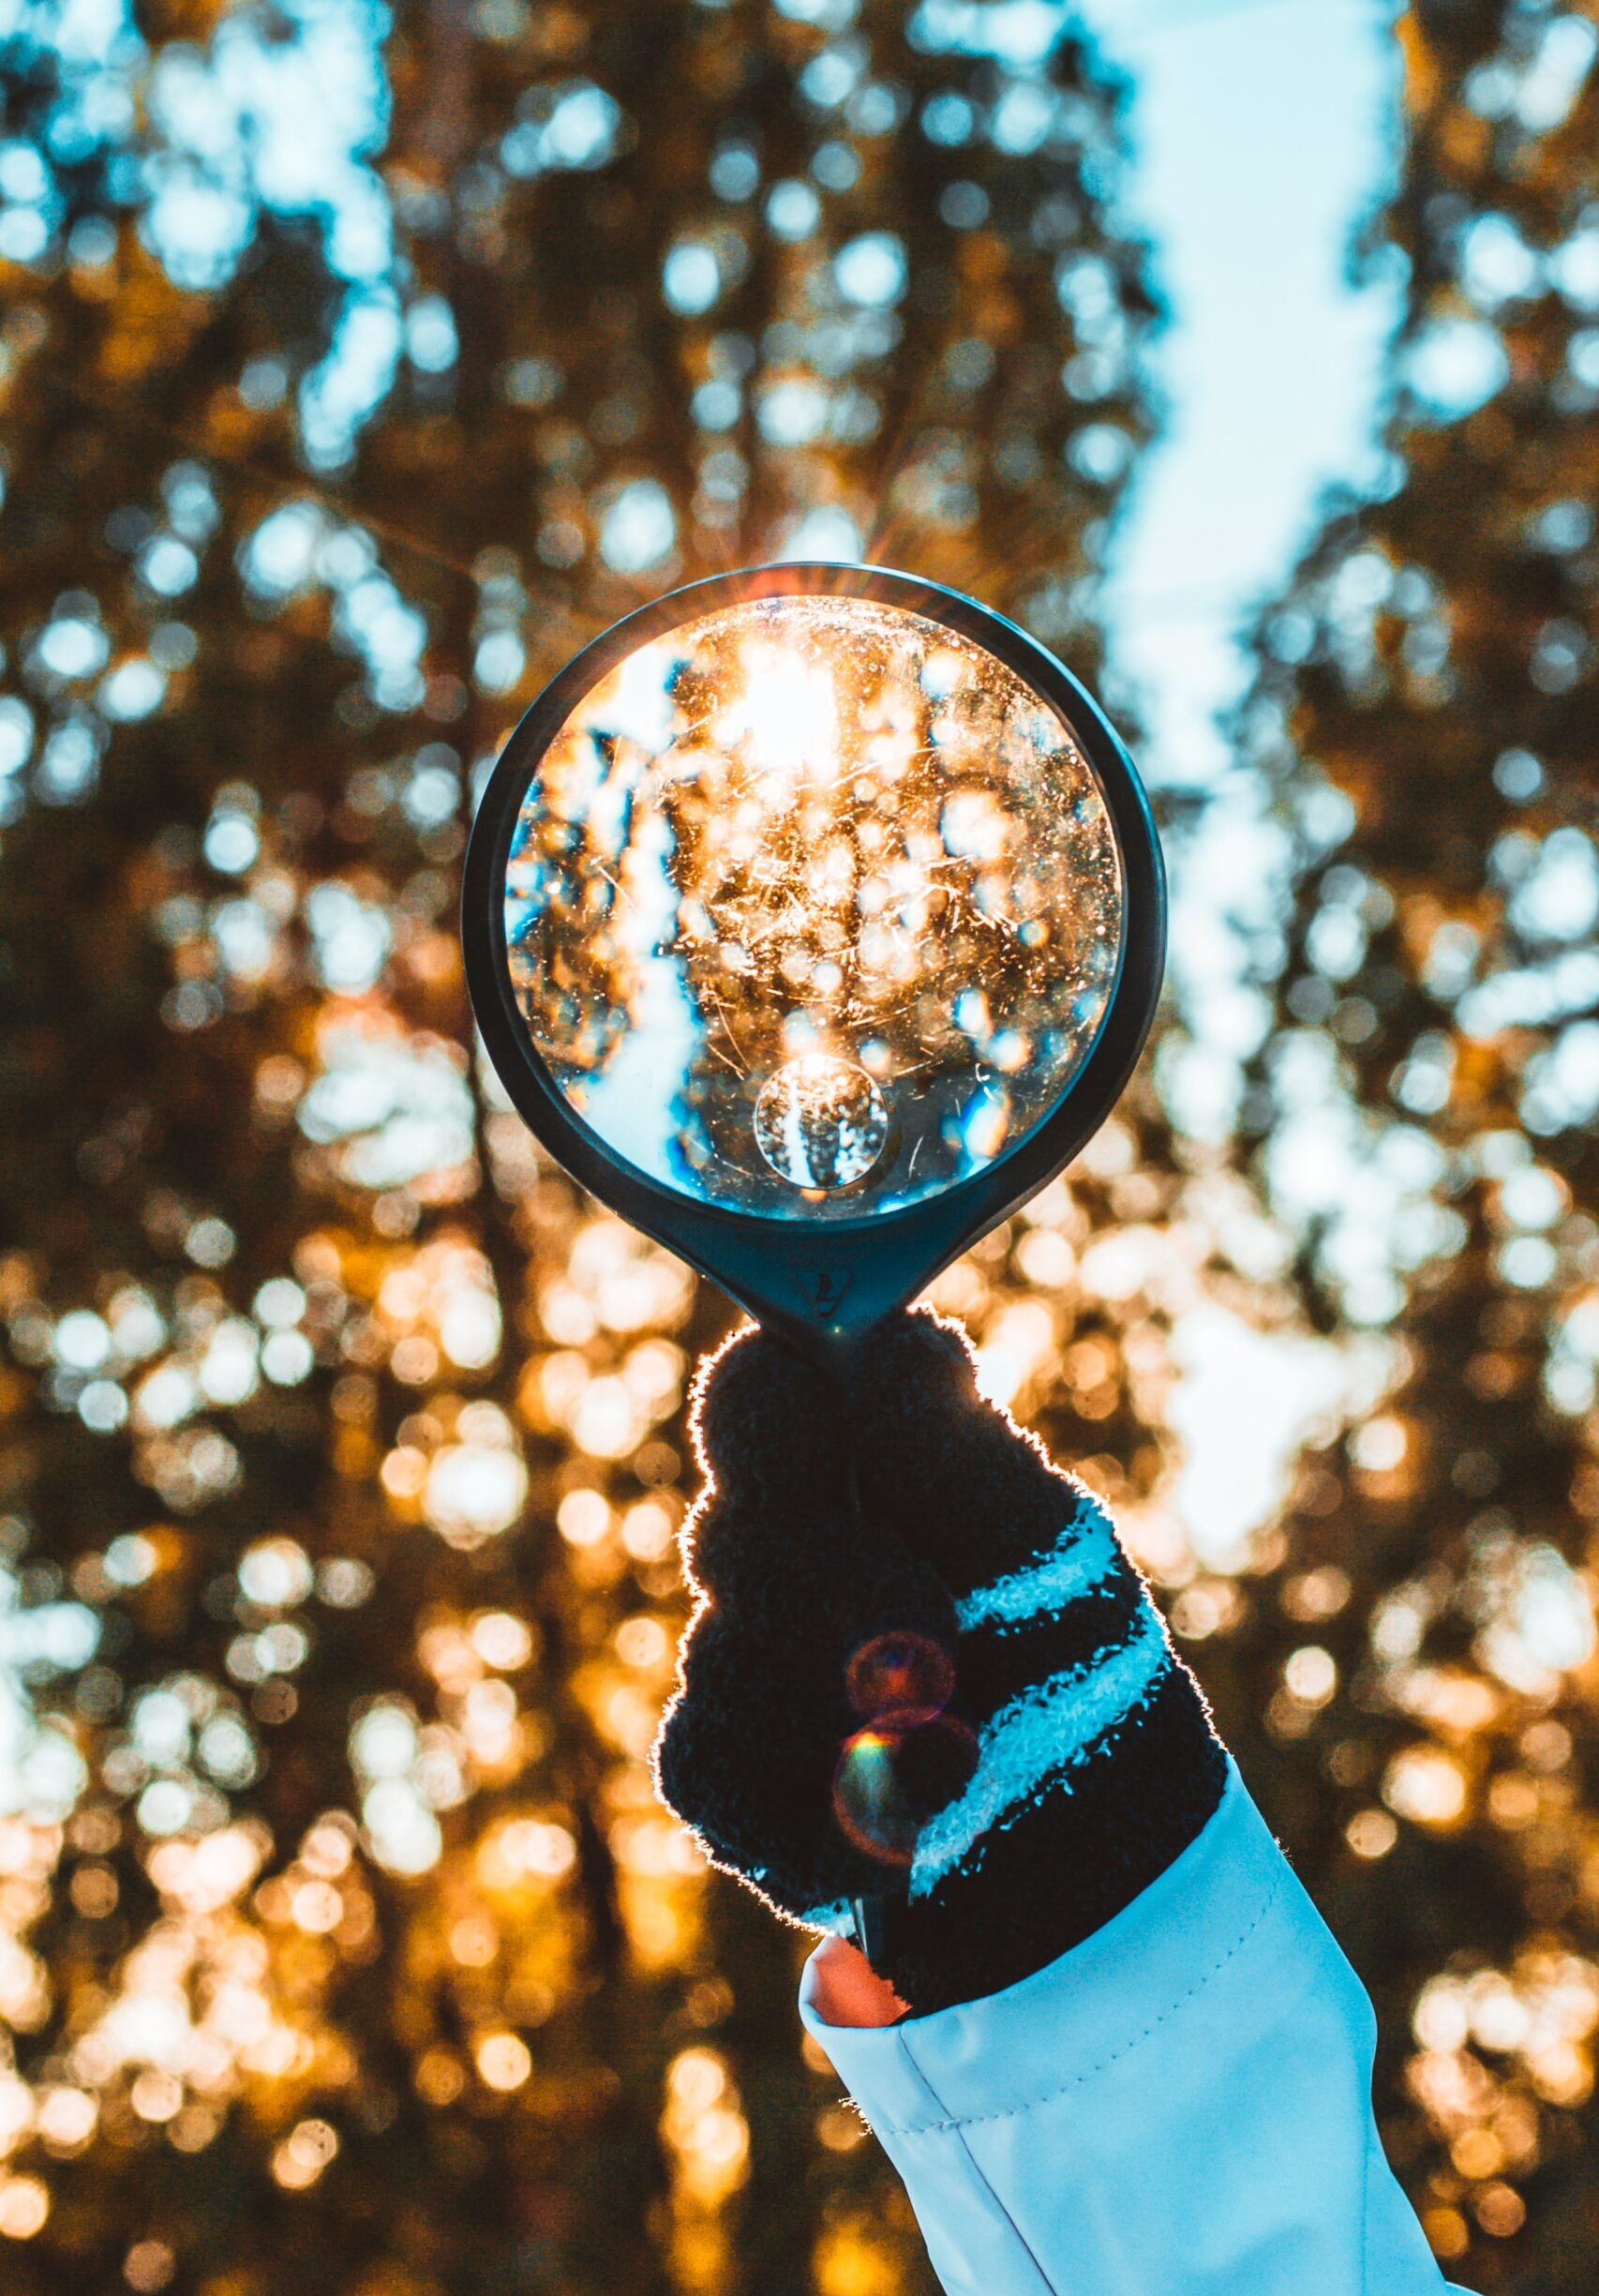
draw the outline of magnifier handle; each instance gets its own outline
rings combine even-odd
[[[874,1970],[881,1972],[886,1963],[889,1928],[893,1911],[908,1894],[905,1881],[898,1877],[892,1868],[886,1868],[883,1887],[875,1892],[850,1898],[849,1904],[857,1946]],[[864,1527],[864,1519],[859,1484],[858,1454],[854,1443],[849,1443],[845,1461],[844,1490],[850,1524]],[[841,1384],[847,1375],[843,1362],[835,1360],[832,1368]]]
[[[891,1909],[903,1898],[904,1891],[852,1898],[849,1902],[857,1946],[874,1970],[880,1973],[887,1959],[888,1930]]]

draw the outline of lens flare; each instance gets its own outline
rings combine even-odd
[[[908,1715],[925,1716],[940,1712],[947,1705],[955,1687],[955,1668],[949,1653],[934,1640],[907,1631],[895,1631],[874,1638],[857,1650],[846,1670],[845,1689],[855,1712],[867,1722],[895,1724]]]
[[[910,1866],[922,1826],[965,1784],[979,1764],[977,1736],[966,1725],[947,1714],[906,1716],[906,1726],[875,1725],[857,1733],[844,1747],[833,1780],[832,1800],[836,1821],[851,1843],[880,1862],[902,1868]]]
[[[921,1827],[966,1782],[979,1762],[977,1739],[966,1724],[943,1711],[956,1688],[953,1657],[937,1641],[909,1630],[895,1630],[873,1638],[857,1649],[845,1672],[845,1689],[851,1704],[868,1724],[844,1743],[833,1781],[833,1809],[840,1827],[855,1845],[884,1863],[909,1866]]]

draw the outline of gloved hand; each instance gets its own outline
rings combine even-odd
[[[713,1858],[793,1922],[848,1935],[852,1898],[897,1891],[872,1963],[917,2015],[996,1990],[1040,1968],[1098,1928],[1160,1873],[1204,1825],[1225,1783],[1225,1758],[1200,1696],[1097,1499],[978,1393],[964,1333],[924,1311],[890,1321],[862,1349],[848,1397],[767,1333],[743,1330],[700,1371],[692,1423],[706,1486],[684,1528],[684,1563],[697,1599],[655,1753],[659,1791]],[[922,1823],[907,1873],[868,1853],[835,1815],[834,1775],[863,1719],[859,1653],[889,1633],[919,1637],[953,1657],[948,1720],[912,1733],[902,1761]]]

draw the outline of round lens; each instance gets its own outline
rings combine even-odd
[[[1123,879],[1110,816],[1093,772],[1068,724],[997,655],[930,617],[874,600],[803,594],[729,604],[644,642],[582,696],[542,754],[515,821],[504,887],[505,940],[515,1001],[532,1043],[569,1105],[617,1157],[688,1198],[774,1219],[826,1220],[910,1206],[968,1178],[1007,1151],[1057,1103],[1094,1046],[1116,980],[1124,932]]]

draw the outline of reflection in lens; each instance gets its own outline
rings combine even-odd
[[[964,1786],[979,1763],[978,1741],[970,1728],[949,1715],[935,1715],[899,1728],[883,1724],[858,1732],[845,1745],[835,1773],[832,1799],[836,1821],[850,1841],[874,1858],[902,1868],[910,1865],[922,1826]]]
[[[754,1123],[756,1141],[768,1163],[785,1179],[802,1190],[829,1191],[852,1185],[869,1171],[879,1156],[887,1134],[887,1116],[881,1093],[864,1069],[827,1054],[809,1054],[788,1062],[766,1082],[756,1102]]]
[[[921,1201],[1004,1154],[1053,1107],[1094,1046],[1121,961],[1123,889],[1111,818],[1071,728],[998,656],[927,617],[871,600],[806,595],[726,605],[640,646],[583,695],[543,754],[514,826],[503,908],[512,990],[531,1040],[566,1100],[618,1157],[686,1196],[778,1219],[845,1218]]]

